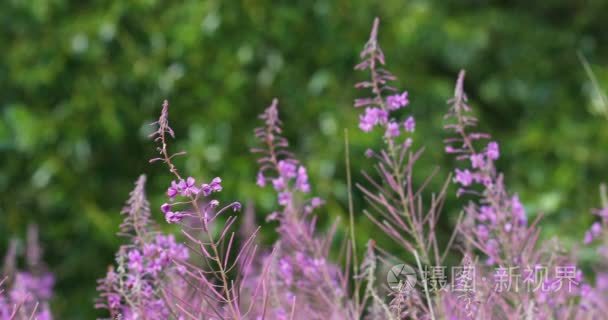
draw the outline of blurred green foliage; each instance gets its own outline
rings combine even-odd
[[[468,69],[466,88],[480,116],[482,128],[492,133],[502,144],[501,167],[512,190],[519,192],[531,215],[543,211],[545,236],[560,235],[568,244],[577,243],[590,222],[589,208],[598,205],[597,185],[608,177],[608,121],[597,114],[601,102],[576,54],[579,50],[589,61],[601,88],[608,85],[608,2],[600,0],[578,1],[343,1],[175,1],[140,0],[128,1],[4,0],[0,5],[0,247],[3,254],[9,236],[22,235],[28,222],[39,222],[48,263],[59,279],[53,307],[60,319],[92,319],[96,313],[91,309],[96,278],[103,276],[121,240],[115,236],[120,219],[119,210],[138,174],[149,173],[149,193],[155,208],[161,203],[169,177],[160,166],[147,164],[155,150],[146,137],[165,97],[171,101],[171,120],[177,135],[174,150],[188,150],[189,155],[178,161],[190,175],[207,179],[217,175],[224,177],[226,199],[253,200],[260,215],[273,209],[274,197],[254,185],[256,165],[248,150],[254,143],[252,132],[256,115],[275,97],[279,98],[286,131],[296,153],[308,165],[315,192],[329,200],[324,218],[346,217],[346,191],[343,158],[343,128],[351,130],[354,181],[361,180],[360,170],[371,164],[361,156],[368,146],[380,142],[377,135],[363,135],[356,130],[357,112],[350,105],[359,94],[351,86],[366,76],[353,70],[375,15],[382,18],[380,37],[390,69],[399,77],[401,86],[410,91],[411,109],[418,119],[417,143],[428,148],[417,168],[421,178],[438,165],[445,168],[451,164],[442,153],[442,118],[458,69]],[[444,215],[453,221],[463,200],[451,197]],[[358,220],[361,245],[374,230],[362,217]],[[448,173],[442,170],[430,188],[436,190]],[[364,206],[356,191],[357,216]]]

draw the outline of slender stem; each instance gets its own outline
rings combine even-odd
[[[431,320],[435,320],[435,317],[432,304],[432,301],[430,297],[429,291],[425,279],[421,279],[423,280],[423,285],[428,306],[431,318]],[[423,274],[422,266],[417,252],[415,250],[414,252],[415,258],[420,272]]]
[[[355,231],[354,214],[352,192],[352,183],[350,161],[349,138],[348,133],[348,129],[344,128],[345,150],[345,160],[347,181],[348,195],[349,225],[352,247],[353,265],[353,269],[354,275],[358,275],[359,271],[359,266],[358,262],[357,253]],[[355,286],[355,310],[359,311],[360,295],[359,291],[360,287],[360,282],[357,282]],[[359,316],[357,313],[357,317]]]
[[[389,137],[387,141],[391,163],[390,164],[394,176],[397,181],[399,198],[406,218],[417,246],[422,251],[425,262],[429,262],[428,256],[426,249],[419,233],[419,228],[417,228],[408,209],[407,203],[408,202],[403,190],[403,183],[402,174],[399,169],[399,161],[396,148],[393,139]],[[371,53],[370,62],[370,71],[372,82],[372,91],[376,96],[377,103],[384,111],[389,112],[382,96],[382,91],[379,85],[380,82],[376,68],[376,49]]]

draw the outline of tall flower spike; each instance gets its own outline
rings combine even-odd
[[[287,315],[289,305],[299,314],[305,314],[314,319],[347,319],[352,312],[352,308],[347,299],[346,278],[338,266],[329,261],[330,246],[335,235],[333,227],[325,236],[319,236],[316,232],[316,217],[310,213],[324,202],[320,198],[307,196],[311,190],[306,169],[286,148],[289,142],[281,135],[281,122],[278,115],[278,102],[276,98],[260,117],[264,122],[264,126],[255,129],[255,134],[262,147],[252,149],[252,152],[262,155],[258,161],[260,167],[257,176],[257,185],[264,186],[269,182],[276,192],[279,210],[269,215],[269,219],[279,221],[279,240],[275,243],[276,253],[271,264],[269,284],[271,292],[276,292],[269,303],[271,318],[281,319]]]
[[[474,132],[468,132],[476,127],[477,120],[471,113],[464,90],[464,80],[465,72],[461,71],[456,82],[454,97],[448,101],[451,106],[446,116],[446,122],[445,129],[453,135],[444,140],[446,145],[446,153],[455,155],[456,159],[464,163],[464,169],[456,168],[454,181],[459,187],[457,195],[468,194],[479,195],[479,201],[470,203],[465,209],[467,215],[463,226],[467,229],[464,234],[468,234],[471,239],[488,257],[488,264],[504,264],[520,263],[523,259],[522,255],[528,253],[532,245],[531,239],[535,232],[534,228],[528,228],[526,213],[517,195],[509,194],[504,184],[502,174],[496,170],[495,161],[499,155],[498,143],[493,141],[481,143],[490,139],[490,135],[486,133]]]
[[[135,183],[135,188],[130,192],[130,196],[122,210],[121,214],[125,216],[123,222],[120,226],[120,230],[119,235],[134,237],[134,242],[143,241],[148,235],[151,226],[150,215],[150,207],[145,192],[146,176],[141,174]]]
[[[536,226],[541,216],[529,225],[524,208],[517,195],[509,193],[504,183],[503,175],[496,169],[495,161],[499,156],[498,142],[489,141],[490,135],[473,131],[478,121],[471,113],[464,90],[464,71],[461,71],[456,83],[454,97],[447,102],[451,105],[446,117],[445,129],[453,135],[445,140],[447,154],[454,154],[457,161],[464,163],[463,168],[456,168],[454,183],[459,185],[458,195],[471,194],[477,199],[471,200],[465,208],[465,218],[459,229],[462,236],[475,248],[481,251],[487,257],[486,264],[490,266],[498,266],[497,270],[506,270],[505,267],[523,270],[527,267],[540,265],[552,270],[558,270],[567,266],[575,271],[576,267],[571,258],[563,254],[558,244],[547,242],[542,246],[537,243],[540,231]],[[543,318],[550,312],[557,312],[566,319],[574,318],[572,309],[555,307],[559,305],[567,305],[579,297],[577,291],[563,288],[547,292],[521,291],[513,295],[496,295],[486,290],[485,297],[503,300],[495,303],[498,307],[490,313],[494,315],[509,315],[518,311],[511,306],[517,304],[528,307],[531,318]],[[548,274],[544,285],[554,286],[559,280],[559,275],[556,271]],[[554,306],[552,311],[542,307],[547,305]],[[473,254],[469,248],[466,254]]]
[[[356,108],[365,107],[365,111],[360,117],[359,128],[365,132],[370,132],[376,127],[381,127],[386,131],[385,135],[390,144],[394,144],[393,140],[400,136],[398,123],[393,120],[392,114],[397,110],[407,106],[409,103],[407,91],[397,92],[397,89],[389,84],[397,78],[392,73],[382,67],[385,63],[384,54],[378,43],[377,38],[379,21],[376,17],[369,39],[360,55],[362,60],[355,68],[357,70],[369,70],[370,75],[370,79],[356,84],[355,87],[361,89],[371,89],[371,97],[360,98],[355,100],[354,105]]]
[[[156,315],[166,320],[168,313],[180,318],[221,318],[240,319],[247,318],[254,299],[248,302],[245,298],[241,299],[242,285],[246,280],[245,272],[239,268],[247,268],[256,254],[257,247],[254,240],[257,230],[237,246],[233,229],[236,225],[237,218],[229,213],[241,210],[241,204],[236,201],[220,208],[218,200],[211,198],[213,194],[222,190],[222,181],[218,176],[207,183],[198,184],[194,177],[183,178],[172,161],[173,157],[185,153],[170,154],[168,150],[167,139],[175,135],[168,122],[168,104],[165,100],[159,119],[156,123],[158,130],[150,136],[159,144],[157,149],[161,156],[151,161],[163,161],[175,178],[167,190],[168,202],[161,205],[160,209],[168,223],[179,223],[190,250],[182,250],[183,245],[176,244],[173,238],[164,238],[161,233],[152,240],[134,248],[127,247],[118,255],[116,273],[124,276],[124,270],[135,271],[138,276],[143,273],[144,277],[134,277],[148,283],[150,288],[160,291],[147,300],[162,309]],[[149,303],[127,306],[136,315],[148,319],[149,310],[153,310]],[[256,288],[249,292],[256,298],[260,293],[259,289],[266,276],[259,275]],[[192,262],[188,261],[189,251],[199,259]],[[162,280],[168,275],[173,275],[177,278],[169,277],[169,282]],[[211,225],[219,225],[219,230],[211,229]],[[101,290],[107,287],[107,282],[102,282]],[[271,114],[267,121],[274,122]],[[154,279],[159,283],[150,283]]]
[[[397,78],[384,68],[385,58],[377,39],[378,33],[379,19],[376,18],[369,38],[360,55],[362,60],[354,69],[369,72],[369,80],[356,84],[355,88],[371,90],[371,96],[355,100],[354,108],[366,107],[360,118],[359,128],[367,132],[379,126],[384,132],[384,145],[380,151],[366,150],[366,156],[377,160],[375,168],[379,175],[378,179],[365,172],[364,175],[370,186],[357,185],[370,205],[371,211],[363,211],[367,216],[410,253],[417,251],[425,263],[430,263],[431,259],[438,260],[442,254],[437,252],[437,245],[427,245],[426,241],[435,241],[434,232],[445,194],[445,185],[438,195],[432,197],[431,209],[424,211],[421,205],[422,196],[421,192],[423,188],[414,188],[412,181],[413,168],[422,151],[411,153],[412,137],[416,120],[410,115],[404,120],[397,120],[399,110],[409,104],[407,91],[400,91],[391,85]]]

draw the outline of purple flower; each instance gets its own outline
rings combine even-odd
[[[182,187],[181,193],[179,193],[183,196],[189,196],[198,194],[200,191],[195,185],[195,179],[192,177],[188,177],[185,181],[181,180],[178,185]]]
[[[513,215],[521,225],[525,225],[527,222],[527,218],[524,206],[523,205],[520,200],[518,195],[514,195],[511,199],[511,206]]]
[[[365,157],[370,158],[374,155],[374,151],[373,150],[368,148],[365,152]]]
[[[201,187],[201,192],[202,190],[204,196],[208,196],[212,193],[214,192],[218,192],[222,190],[221,182],[221,178],[217,177],[216,177],[208,184],[202,184]]]
[[[171,211],[171,205],[167,203],[164,203],[160,208],[163,213],[165,214]]]
[[[488,239],[489,235],[489,231],[487,227],[484,225],[481,225],[477,226],[477,234],[478,238],[484,241]]]
[[[320,206],[323,205],[324,201],[320,198],[319,197],[315,197],[311,199],[311,206],[315,208]]]
[[[141,253],[137,250],[130,250],[128,254],[128,265],[129,269],[139,273],[143,271],[143,261]]]
[[[409,116],[404,123],[404,127],[407,132],[414,132],[415,130],[415,124],[416,126],[415,120],[413,116]]]
[[[604,291],[608,290],[608,273],[601,272],[597,274],[596,279],[596,287],[600,290]]]
[[[174,181],[172,181],[170,186],[167,191],[167,196],[171,199],[173,199],[178,193],[179,195],[179,191],[177,183]]]
[[[483,167],[485,163],[483,154],[473,154],[470,156],[471,166],[474,168],[481,168]]]
[[[368,132],[372,130],[375,125],[386,123],[388,120],[388,114],[386,111],[379,108],[366,108],[365,113],[360,116],[360,122],[359,126],[364,132]]]
[[[304,209],[305,211],[305,213],[309,214],[313,212],[313,210],[323,205],[324,203],[324,202],[321,198],[317,197],[313,197],[310,201],[309,205],[306,205]]]
[[[396,122],[392,122],[388,123],[385,136],[389,138],[397,137],[400,135],[399,126]]]
[[[374,124],[365,119],[363,115],[361,117],[360,115],[360,120],[359,127],[362,131],[366,132],[370,132],[373,128]]]
[[[266,179],[262,172],[263,171],[259,171],[257,175],[256,184],[261,187],[264,187],[266,184]]]
[[[180,222],[184,217],[184,214],[180,212],[170,212],[170,211],[165,214],[165,218],[167,222],[171,224]]]
[[[406,150],[407,149],[411,146],[413,142],[412,138],[408,137],[409,138],[406,138],[403,144],[403,146]]]
[[[278,162],[278,168],[279,174],[283,177],[288,178],[292,178],[296,177],[296,166],[294,162],[293,164],[293,161],[282,160]]]
[[[241,203],[237,202],[236,201],[233,205],[233,207],[232,207],[234,212],[240,211],[242,207]]]
[[[587,231],[586,232],[584,236],[584,242],[585,244],[589,244],[595,240],[595,239],[601,235],[602,227],[600,223],[598,222],[594,222],[591,228]]]
[[[590,230],[591,230],[591,232],[594,237],[598,237],[601,233],[602,228],[600,223],[598,222],[594,222],[592,226]]]
[[[463,186],[468,186],[472,183],[473,179],[471,172],[467,169],[464,170],[456,169],[456,174],[455,181]]]
[[[478,220],[483,221],[489,220],[491,224],[494,224],[496,220],[496,215],[493,208],[490,206],[481,206],[479,212]]]
[[[486,154],[490,160],[495,160],[499,158],[499,147],[497,142],[491,141],[493,142],[488,143],[488,145],[486,150]]]
[[[305,167],[301,166],[298,169],[295,187],[301,191],[306,193],[310,192],[310,186],[308,180],[308,176]]]
[[[281,258],[279,261],[279,271],[283,280],[287,285],[291,285],[293,281],[293,268],[288,258]]]
[[[290,192],[280,192],[278,196],[278,201],[279,205],[286,206],[291,202],[291,198],[292,196]]]
[[[393,95],[387,97],[386,101],[388,109],[391,110],[396,110],[406,106],[409,104],[408,95],[408,93],[409,92],[405,91],[401,94],[397,94]]]
[[[210,184],[210,186],[213,192],[218,192],[222,191],[221,181],[222,181],[220,177],[217,177],[213,178]]]
[[[457,152],[458,150],[451,146],[447,145],[446,147],[445,145],[444,151],[449,154],[452,154]]]
[[[279,177],[272,180],[273,188],[277,191],[279,191],[285,188],[286,186],[284,179],[281,177]]]
[[[178,182],[172,181],[170,186],[167,191],[167,194],[170,199],[173,199],[177,195],[186,196],[197,195],[200,191],[195,185],[195,180],[193,177],[188,177],[185,181],[183,179]]]

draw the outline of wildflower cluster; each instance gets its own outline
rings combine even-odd
[[[52,273],[48,272],[41,259],[42,255],[38,240],[38,231],[36,226],[32,225],[28,229],[28,237],[26,253],[27,270],[21,270],[17,269],[18,240],[14,239],[11,241],[9,249],[5,258],[5,263],[3,272],[6,276],[0,279],[0,320],[24,320],[29,319],[52,320],[49,302],[52,297],[55,279]]]
[[[164,203],[160,208],[164,214],[165,218],[168,223],[179,223],[185,216],[197,217],[194,215],[186,211],[177,211],[173,208],[181,204],[179,201],[175,202],[176,195],[185,198],[194,198],[196,202],[201,197],[207,197],[213,193],[218,192],[222,190],[221,182],[221,178],[217,177],[213,179],[209,184],[204,183],[197,187],[194,177],[189,177],[185,180],[181,178],[177,183],[175,180],[171,182],[171,186],[167,189],[167,196],[169,197],[170,203]],[[209,209],[214,208],[220,203],[216,200],[209,200],[208,205]]]
[[[173,160],[186,152],[170,153],[168,143],[176,135],[169,125],[169,103],[165,101],[153,135],[160,156],[149,161],[164,163],[174,178],[166,190],[167,201],[158,208],[167,223],[179,228],[180,236],[161,233],[154,223],[144,189],[146,176],[139,177],[123,211],[124,218],[119,234],[130,240],[117,251],[115,264],[99,282],[98,307],[106,309],[114,319],[390,319],[602,319],[608,311],[608,226],[608,196],[604,195],[602,209],[592,211],[598,219],[583,236],[585,245],[599,244],[598,255],[602,260],[593,285],[585,280],[574,255],[566,252],[557,240],[540,241],[539,217],[530,222],[518,195],[508,191],[497,164],[501,154],[501,146],[487,134],[476,130],[477,122],[464,90],[464,70],[459,75],[446,117],[445,153],[456,158],[458,165],[439,190],[430,193],[426,189],[436,170],[420,183],[413,177],[415,164],[422,156],[422,151],[413,149],[414,116],[405,112],[410,103],[408,92],[393,87],[396,77],[384,68],[386,61],[378,41],[379,20],[376,19],[356,69],[368,72],[369,78],[355,86],[370,91],[369,96],[354,100],[354,108],[364,108],[358,124],[362,131],[382,130],[383,142],[379,148],[369,148],[364,155],[374,161],[372,173],[363,172],[364,180],[356,185],[369,205],[363,212],[384,234],[392,238],[411,259],[404,261],[396,257],[403,252],[388,252],[369,239],[360,264],[354,227],[355,211],[349,200],[351,240],[338,243],[336,233],[343,231],[337,222],[324,231],[317,225],[318,213],[322,212],[324,201],[314,194],[306,166],[288,149],[289,143],[283,135],[277,98],[260,115],[263,125],[254,131],[259,145],[251,151],[259,156],[256,183],[261,188],[270,187],[276,196],[275,210],[265,216],[267,223],[277,223],[277,240],[269,246],[258,241],[253,206],[248,206],[243,220],[231,214],[242,209],[239,201],[222,206],[214,196],[223,189],[220,177],[205,180],[181,174]],[[8,291],[0,294],[0,320],[25,319],[26,314],[49,320],[48,304],[53,278],[36,267],[32,273],[8,273]],[[457,186],[456,197],[467,199],[451,236],[440,235],[439,222],[450,181]],[[388,287],[379,281],[382,266],[396,264]],[[351,184],[347,136],[345,136],[348,188]],[[447,256],[453,257],[452,274],[445,274]],[[342,247],[338,260],[331,257],[332,247]],[[415,269],[406,264],[414,261]]]
[[[110,267],[105,278],[98,281],[100,294],[96,307],[107,309],[114,318],[120,315],[123,319],[137,319],[143,317],[147,319],[166,319],[171,313],[171,307],[164,299],[164,287],[185,288],[185,283],[173,275],[184,275],[184,269],[174,265],[174,261],[186,261],[189,257],[189,252],[184,245],[176,243],[174,235],[164,235],[156,230],[149,220],[150,213],[149,204],[145,195],[145,189],[146,177],[142,174],[137,181],[129,199],[122,213],[126,215],[120,234],[132,238],[131,243],[122,246],[116,255],[116,268]]]

